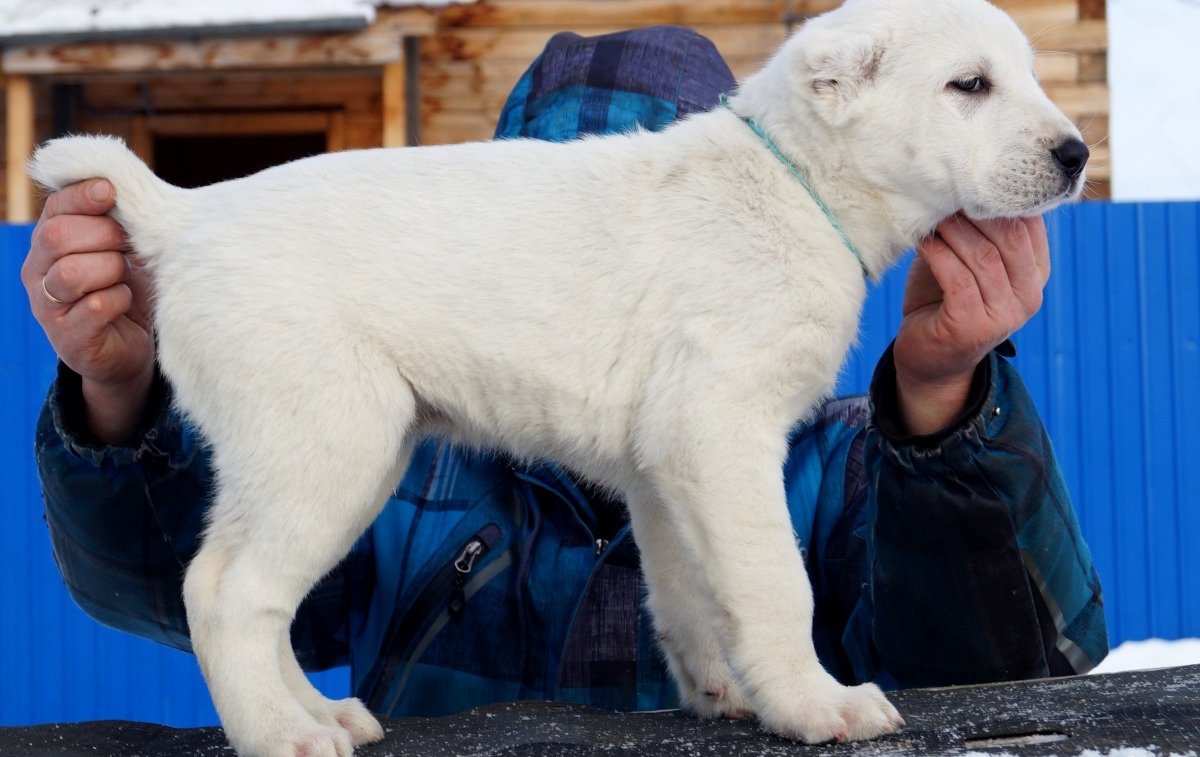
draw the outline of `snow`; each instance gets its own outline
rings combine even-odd
[[[326,24],[344,27],[350,24],[364,26],[374,20],[376,7],[441,6],[475,0],[302,0],[160,0],[0,0],[0,38],[75,35],[94,33],[98,36],[107,34],[206,27],[241,27],[266,24]]]
[[[1110,136],[1113,159],[1113,199],[1132,201],[1200,199],[1200,146],[1195,137],[1200,117],[1200,98],[1196,95],[1195,72],[1200,69],[1200,4],[1192,0],[1108,0],[1109,65],[1108,70],[1111,98]]]
[[[1135,747],[1123,747],[1112,749],[1107,752],[1103,752],[1092,749],[1085,750],[1079,753],[1078,757],[1197,757],[1195,750],[1180,754],[1176,752],[1164,753],[1158,751],[1157,747],[1151,746],[1147,748]],[[1006,752],[988,752],[970,751],[960,755],[960,757],[1019,757],[1014,754]]]
[[[1200,664],[1200,639],[1183,639],[1170,641],[1159,639],[1149,639],[1140,641],[1127,641],[1116,647],[1091,673],[1096,674]]]

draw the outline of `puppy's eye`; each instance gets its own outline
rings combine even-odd
[[[979,93],[987,91],[990,87],[989,83],[982,77],[976,76],[964,79],[952,81],[949,85],[962,92],[967,93]]]

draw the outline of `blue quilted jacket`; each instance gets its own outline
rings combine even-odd
[[[896,419],[895,380],[889,352],[878,366],[870,395],[828,402],[811,422],[794,430],[785,473],[790,513],[805,554],[816,597],[815,640],[824,665],[844,682],[874,680],[888,687],[979,682],[1077,673],[1093,667],[1108,651],[1100,588],[1047,436],[1016,373],[995,353],[977,369],[968,411],[947,431],[934,437],[905,437]],[[619,709],[663,708],[677,704],[644,610],[637,552],[621,505],[551,464],[519,465],[497,454],[470,452],[431,440],[418,447],[412,465],[382,513],[344,562],[307,597],[292,628],[300,661],[310,670],[350,664],[354,691],[376,712],[394,716],[443,714],[486,703],[524,698],[565,700]],[[190,648],[180,589],[185,566],[195,550],[212,484],[209,456],[195,433],[171,408],[170,387],[159,378],[138,438],[126,446],[103,446],[85,432],[79,377],[61,365],[39,422],[36,448],[53,551],[69,591],[82,608],[103,623],[183,649]],[[734,81],[709,42],[686,30],[661,27],[594,38],[558,34],[517,85],[501,116],[497,136],[568,139],[584,133],[657,127],[710,106]]]

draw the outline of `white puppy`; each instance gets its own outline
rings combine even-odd
[[[1034,77],[1031,47],[1011,19],[983,0],[852,0],[808,23],[722,107],[656,132],[551,143],[526,140],[322,155],[207,188],[184,191],[161,182],[116,139],[83,136],[52,141],[32,160],[32,176],[49,189],[100,175],[117,187],[115,216],[154,275],[159,359],[182,407],[213,446],[218,488],[202,548],[187,572],[185,595],[193,645],[230,741],[244,755],[341,755],[383,733],[358,700],[327,701],[307,683],[289,647],[288,624],[302,598],[372,521],[407,465],[414,441],[430,433],[531,458],[551,458],[626,496],[665,653],[687,704],[705,716],[748,709],[774,732],[810,742],[869,738],[895,729],[902,720],[875,686],[842,687],[821,668],[811,641],[812,598],[787,514],[781,476],[788,430],[829,392],[855,334],[866,285],[943,218],[960,210],[976,218],[1037,214],[1079,193],[1087,151],[1076,128],[1045,96]],[[824,213],[784,160],[805,175],[830,212]]]

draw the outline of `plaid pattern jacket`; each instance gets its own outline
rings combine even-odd
[[[950,430],[936,437],[904,438],[896,422],[894,371],[888,354],[878,366],[870,395],[828,402],[813,421],[795,430],[785,472],[790,513],[805,555],[816,598],[815,639],[824,664],[846,683],[874,680],[886,686],[970,683],[1083,672],[1108,651],[1100,588],[1048,439],[1018,377],[1001,356],[994,354],[978,368],[969,409]],[[518,465],[496,454],[469,452],[433,440],[419,446],[409,470],[380,516],[343,563],[306,598],[292,628],[297,654],[308,669],[350,664],[354,691],[375,711],[394,716],[443,714],[490,702],[528,698],[566,700],[619,709],[661,708],[677,704],[644,610],[638,558],[622,508],[551,464]],[[212,481],[208,454],[192,429],[171,408],[169,387],[159,379],[139,437],[128,446],[103,446],[86,435],[78,376],[61,366],[39,422],[36,448],[53,551],[69,591],[83,609],[101,622],[184,649],[190,648],[180,586],[185,566],[196,548]],[[554,139],[637,127],[653,129],[710,106],[734,81],[710,43],[687,30],[662,27],[594,38],[558,34],[517,85],[501,116],[497,136]]]

